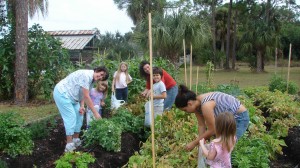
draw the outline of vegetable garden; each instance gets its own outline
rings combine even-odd
[[[139,59],[133,58],[129,63],[130,73],[134,80],[129,88],[129,103],[116,110],[109,110],[109,105],[106,109],[102,120],[92,121],[89,131],[82,130],[83,146],[73,153],[64,154],[65,139],[63,123],[60,116],[50,117],[44,120],[26,125],[14,112],[6,113],[0,113],[0,135],[1,139],[0,146],[1,155],[0,160],[0,167],[70,167],[74,166],[79,167],[153,167],[152,157],[151,130],[144,127],[144,104],[146,100],[137,95],[145,86],[138,73],[138,67]],[[300,97],[294,93],[290,94],[271,88],[279,85],[278,80],[272,80],[269,86],[241,89],[235,85],[220,85],[212,87],[202,83],[198,85],[198,93],[218,90],[238,97],[249,110],[251,123],[246,134],[237,144],[232,154],[232,161],[233,167],[294,167],[299,164],[300,156],[299,149]],[[155,163],[156,167],[197,167],[197,149],[188,152],[183,149],[186,144],[197,136],[197,122],[195,116],[187,114],[174,108],[162,116],[156,118],[154,131],[155,141],[154,145],[156,157]],[[99,56],[93,63],[95,65],[104,64],[112,71],[116,70],[117,61],[110,61]],[[157,59],[154,64],[162,67],[175,75],[176,71],[174,67],[170,65],[168,61]],[[182,79],[177,79],[178,83]],[[106,100],[108,105],[110,100]]]

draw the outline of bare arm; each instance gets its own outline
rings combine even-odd
[[[153,96],[153,99],[165,99],[167,96],[166,92],[161,93],[163,94]]]
[[[141,94],[143,96],[148,97],[150,93],[150,90],[149,89],[145,89]]]
[[[112,92],[115,92],[115,78],[113,78],[112,85]]]
[[[215,134],[215,128],[214,130],[215,121],[214,112],[213,110],[215,106],[215,102],[213,101],[211,101],[206,103],[201,107],[202,115],[197,112],[195,112],[196,118],[197,116],[198,126],[198,131],[199,135],[198,136],[195,140],[191,142],[186,146],[186,150],[191,150],[196,146],[197,146],[199,142],[202,138],[207,139],[208,139],[213,135]]]
[[[205,139],[201,139],[199,143],[200,143],[200,146],[205,157],[206,155],[207,159],[211,160],[215,159],[217,153],[216,150],[211,149],[209,150],[207,149],[204,143]]]
[[[197,119],[198,123],[198,137],[194,140],[188,144],[186,146],[186,150],[190,151],[191,150],[195,148],[198,144],[200,139],[204,138],[203,137],[202,135],[204,134],[206,128],[204,119],[202,115],[201,115],[197,112],[196,111],[195,115]]]
[[[83,99],[89,108],[90,108],[93,113],[94,117],[97,119],[101,119],[101,117],[94,107],[93,103],[89,95],[89,90],[82,87],[83,97]]]

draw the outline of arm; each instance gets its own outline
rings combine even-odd
[[[84,101],[82,100],[80,103],[80,107],[79,111],[81,115],[83,115],[85,111],[84,105]]]
[[[191,142],[186,146],[186,150],[191,150],[196,146],[197,146],[200,139],[205,138],[203,139],[208,139],[213,135],[215,134],[215,121],[214,112],[213,110],[215,106],[215,102],[213,100],[202,105],[201,109],[202,113],[202,115],[196,112],[195,114],[197,118],[198,122],[198,126],[199,136],[195,140]]]
[[[149,89],[145,89],[141,94],[143,96],[147,97],[148,94],[149,96],[150,90]]]
[[[166,92],[162,92],[162,94],[161,95],[157,95],[153,96],[153,99],[165,99],[167,96]]]
[[[206,127],[205,125],[205,121],[203,117],[203,116],[196,112],[195,114],[198,122],[198,137],[194,140],[188,144],[186,146],[186,150],[190,151],[191,150],[195,148],[198,144],[200,140],[201,139],[202,139],[205,132]]]
[[[128,84],[132,82],[132,78],[128,73],[129,77],[129,80],[125,82]]]
[[[112,83],[112,92],[115,92],[115,78],[114,76]]]
[[[212,160],[215,159],[217,153],[216,150],[212,149],[208,150],[205,145],[204,143],[205,139],[201,139],[199,143],[200,143],[200,146],[204,155],[205,156],[206,156],[208,160]]]
[[[89,95],[89,90],[82,87],[83,97],[83,99],[84,101],[91,110],[92,111],[95,118],[97,119],[101,119],[101,117],[94,107],[93,103]]]

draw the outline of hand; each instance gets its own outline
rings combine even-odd
[[[205,143],[205,139],[203,137],[199,142],[199,143],[202,147]]]
[[[102,119],[102,118],[98,112],[95,114],[94,115],[94,116],[96,120],[101,119]]]
[[[79,112],[81,115],[84,115],[85,111],[85,108],[84,107],[80,107]]]
[[[101,106],[105,106],[105,102],[101,102]]]
[[[188,143],[185,148],[187,151],[190,151],[195,148],[195,145],[193,140],[192,142]]]

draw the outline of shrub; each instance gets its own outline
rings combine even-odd
[[[31,134],[29,130],[23,126],[24,122],[16,113],[10,112],[8,113],[4,113],[0,114],[0,135],[1,139],[0,146],[0,150],[6,153],[12,157],[15,157],[20,154],[25,155],[31,154],[32,152],[33,146],[33,142],[31,138]]]
[[[285,92],[287,91],[287,84],[289,85],[288,89],[288,93],[291,94],[297,94],[298,90],[298,87],[296,83],[291,81],[288,82],[281,77],[276,75],[274,75],[271,79],[270,83],[269,84],[269,91],[275,92],[273,91],[278,90],[284,93]]]
[[[86,147],[94,145],[99,145],[106,149],[108,151],[112,151],[117,152],[121,151],[121,136],[122,130],[120,126],[121,125],[116,124],[113,122],[107,119],[104,118],[100,120],[95,120],[90,123],[90,128],[86,131],[84,132],[83,137],[84,138],[86,143],[85,146]]]

